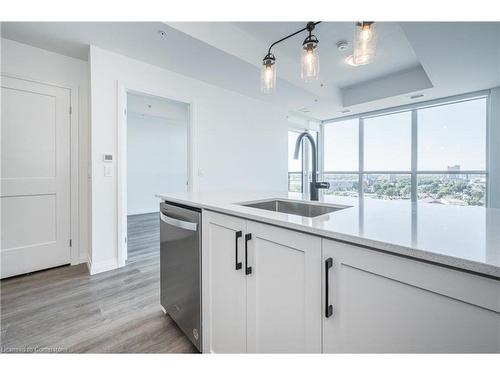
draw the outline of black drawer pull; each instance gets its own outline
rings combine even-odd
[[[329,303],[329,269],[333,267],[333,258],[329,258],[325,260],[325,317],[328,318],[333,315],[333,307],[334,306]]]
[[[242,262],[238,262],[238,239],[242,237],[242,231],[236,231],[235,234],[235,268],[236,270],[240,270],[242,267]]]
[[[250,233],[245,235],[245,266],[246,264],[245,274],[248,275],[252,273],[252,267],[249,267],[248,264],[248,241],[252,239],[252,235]]]

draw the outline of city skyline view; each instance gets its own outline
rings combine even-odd
[[[319,178],[330,183],[330,188],[324,194],[358,197],[360,193],[358,174],[362,174],[362,196],[377,199],[396,199],[409,200],[414,188],[418,201],[430,203],[485,206],[487,181],[486,168],[486,129],[487,101],[484,97],[460,102],[416,109],[416,139],[412,140],[412,114],[411,110],[360,119],[354,118],[324,124],[324,133],[323,172]],[[302,191],[302,158],[295,160],[291,159],[293,151],[289,149],[289,191]],[[415,187],[411,186],[411,175],[412,141],[416,144],[417,165],[415,171],[417,175],[417,183]],[[294,144],[299,133],[289,131],[289,145]],[[364,146],[363,153],[364,157],[362,166],[359,159],[359,144]],[[360,126],[363,126],[363,139],[360,140]]]

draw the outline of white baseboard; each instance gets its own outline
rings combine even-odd
[[[111,259],[109,260],[103,261],[96,263],[90,263],[90,275],[94,275],[99,273],[108,271],[113,270],[119,268],[119,267],[118,263],[116,259]]]
[[[71,262],[70,265],[73,266],[88,262],[88,257],[86,253],[82,254],[80,254],[76,260]]]
[[[89,260],[88,253],[86,252],[82,254],[80,254],[78,263],[76,264],[89,263]]]
[[[89,275],[91,275],[92,263],[87,253],[86,264]]]
[[[159,212],[159,208],[157,208],[153,210],[151,209],[145,209],[131,210],[127,212],[128,217],[129,216],[143,214],[153,213],[157,213]]]

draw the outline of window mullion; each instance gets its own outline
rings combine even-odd
[[[319,129],[318,135],[317,136],[318,142],[317,146],[318,150],[318,168],[320,181],[323,181],[324,177],[324,125],[325,124],[321,123]]]
[[[363,176],[364,168],[364,120],[360,116],[358,126],[359,126],[358,133],[359,137],[358,152],[359,152],[358,157],[359,170],[358,179],[358,194],[360,199],[364,198],[363,185],[364,174]]]
[[[418,114],[416,109],[413,109],[411,115],[411,202],[417,202],[418,198],[417,190],[418,190],[417,172],[418,162]]]

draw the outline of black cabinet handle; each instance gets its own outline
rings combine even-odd
[[[242,262],[238,262],[238,239],[242,237],[242,231],[236,231],[235,234],[235,269],[238,270],[242,268]]]
[[[248,275],[252,273],[252,267],[248,267],[248,241],[252,239],[252,235],[249,233],[250,234],[245,234],[245,266],[246,264],[245,274]]]
[[[328,318],[333,315],[333,307],[329,302],[329,269],[333,267],[333,258],[329,258],[325,260],[325,317]]]

